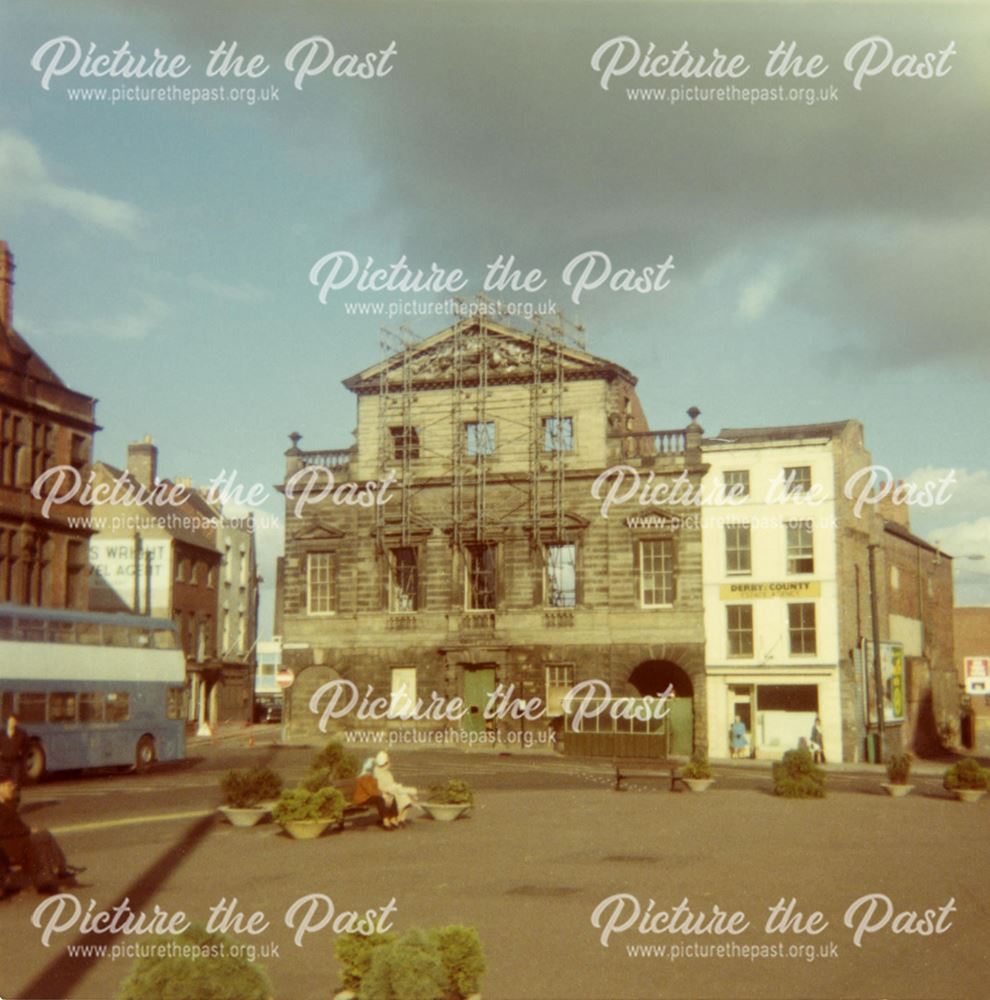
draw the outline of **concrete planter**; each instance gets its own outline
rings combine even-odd
[[[958,788],[953,790],[954,794],[959,801],[970,803],[974,803],[979,801],[986,793],[985,789]]]
[[[224,806],[218,810],[228,821],[232,826],[243,828],[252,827],[261,821],[268,813],[268,809],[260,806],[243,808]]]
[[[330,824],[330,820],[326,819],[302,820],[286,821],[281,823],[284,830],[294,839],[305,840],[318,838]]]
[[[466,803],[420,803],[421,807],[436,821],[449,822],[458,819],[470,806]]]
[[[905,797],[913,790],[914,786],[906,784],[883,783],[882,786],[889,796],[896,798]]]
[[[713,784],[715,779],[711,778],[706,779],[688,778],[683,778],[684,782],[692,792],[704,792]]]

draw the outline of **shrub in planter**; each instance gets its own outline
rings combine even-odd
[[[775,794],[782,797],[795,798],[818,798],[825,797],[825,773],[814,765],[811,752],[805,748],[786,751],[781,762],[774,762],[772,770]]]
[[[426,799],[429,803],[457,805],[455,804],[473,805],[473,790],[467,782],[459,779],[449,779],[446,783],[432,787]]]
[[[943,781],[943,786],[946,790],[953,791],[962,789],[977,790],[986,790],[988,786],[988,771],[982,768],[977,761],[971,758],[965,758],[946,770]]]
[[[359,763],[356,756],[347,750],[341,741],[336,739],[328,742],[326,746],[314,756],[311,766],[312,771],[316,772],[325,770],[329,772],[329,781],[340,780],[355,777],[358,771]]]
[[[447,997],[448,979],[446,970],[437,948],[423,931],[413,928],[392,944],[373,949],[369,971],[362,980],[359,992],[359,1000],[443,1000]]]
[[[277,798],[282,789],[282,779],[278,774],[269,768],[256,767],[251,769],[228,771],[221,780],[220,786],[225,805],[232,808],[251,808],[266,800]]]
[[[117,1000],[259,1000],[271,1000],[273,993],[271,982],[262,967],[242,957],[231,957],[232,939],[220,933],[208,933],[202,925],[192,925],[181,934],[153,939],[153,943],[163,945],[175,943],[189,947],[190,952],[199,952],[201,957],[183,957],[179,954],[166,957],[149,957],[137,959],[118,990]]]
[[[690,762],[681,769],[681,776],[687,779],[694,780],[708,780],[713,778],[713,773],[706,754],[703,751],[697,750],[692,755]]]
[[[313,768],[300,783],[298,786],[312,792],[318,791],[324,788],[333,787],[338,779],[334,776],[334,772],[328,768],[324,767],[319,769]]]
[[[457,1000],[478,993],[482,976],[486,968],[480,937],[475,929],[460,925],[450,925],[429,931],[428,937],[437,949],[448,978],[448,996]]]
[[[345,800],[341,792],[335,788],[322,788],[314,792],[300,787],[282,793],[281,797],[272,810],[273,817],[279,824],[311,820],[326,820],[332,823],[339,823],[343,816],[345,805]]]
[[[356,934],[343,934],[336,937],[334,945],[335,956],[342,969],[343,986],[347,989],[353,991],[359,990],[361,983],[370,970],[373,954],[377,948],[391,944],[395,939],[395,935],[390,933],[365,935]]]
[[[910,755],[905,753],[891,755],[887,762],[886,768],[888,780],[891,784],[898,785],[906,785],[910,776],[912,761]]]

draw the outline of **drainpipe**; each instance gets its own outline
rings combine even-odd
[[[884,757],[885,726],[884,711],[884,696],[880,649],[878,596],[876,584],[876,550],[880,545],[871,542],[868,546],[869,560],[869,576],[871,599],[871,617],[873,644],[873,667],[877,720],[877,762],[882,764]]]

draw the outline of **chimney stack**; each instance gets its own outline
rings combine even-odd
[[[152,440],[151,435],[146,435],[142,442],[133,442],[128,445],[127,464],[127,471],[143,486],[150,489],[155,485],[157,473],[157,463],[158,451]]]
[[[6,241],[0,241],[0,321],[7,330],[12,330],[14,271],[15,267],[13,257]]]

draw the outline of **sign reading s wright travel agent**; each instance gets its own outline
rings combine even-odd
[[[990,754],[990,450],[987,446],[990,16],[982,3],[543,0],[247,3],[0,2],[0,994],[5,997],[242,1000],[522,1000],[983,998],[987,963],[985,846]]]

